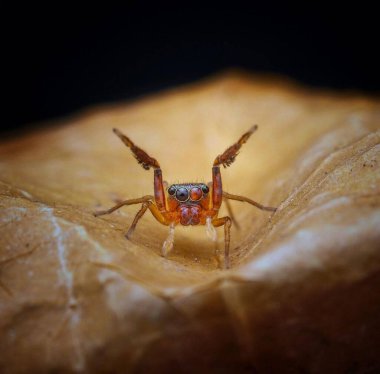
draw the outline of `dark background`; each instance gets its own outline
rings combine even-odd
[[[255,72],[266,72],[284,75],[307,85],[332,88],[338,90],[352,90],[378,95],[380,86],[378,49],[379,45],[379,26],[376,20],[377,11],[370,9],[363,3],[355,3],[351,8],[346,4],[334,9],[331,4],[317,3],[304,8],[270,2],[260,3],[251,2],[251,6],[239,8],[232,3],[212,9],[189,7],[175,8],[173,4],[160,4],[141,1],[128,3],[121,7],[89,6],[85,8],[57,6],[18,5],[4,10],[2,28],[3,92],[6,96],[2,124],[3,134],[31,126],[31,123],[67,115],[93,104],[134,98],[140,95],[195,80],[229,67],[239,67]]]

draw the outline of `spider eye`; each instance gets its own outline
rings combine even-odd
[[[206,185],[202,185],[202,187],[201,187],[204,194],[207,194],[209,191],[209,187]]]
[[[194,201],[200,200],[202,196],[202,192],[200,188],[196,186],[197,187],[193,187],[190,191],[190,199]]]
[[[170,195],[174,195],[175,193],[176,188],[174,186],[170,186],[168,189],[168,194]]]
[[[189,197],[189,193],[187,189],[184,187],[179,187],[176,192],[176,196],[177,200],[182,201],[187,201]]]

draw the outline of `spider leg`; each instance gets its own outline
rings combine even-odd
[[[128,240],[135,229],[138,222],[142,217],[145,213],[148,207],[152,214],[160,223],[165,225],[169,225],[171,223],[167,219],[152,201],[154,196],[148,195],[141,198],[135,199],[126,200],[119,203],[113,207],[107,210],[96,212],[94,214],[95,217],[102,215],[109,214],[125,205],[130,205],[142,203],[142,205],[140,209],[136,215],[126,235],[125,235]]]
[[[98,211],[93,213],[95,217],[97,217],[103,215],[109,214],[126,205],[131,205],[135,204],[144,203],[148,201],[151,201],[155,198],[151,195],[147,195],[140,198],[135,199],[131,199],[119,202],[119,203],[107,210]]]
[[[272,207],[268,207],[254,201],[246,197],[237,195],[230,194],[224,191],[223,192],[223,198],[233,200],[244,202],[246,202],[262,210],[267,211],[271,211],[275,212],[277,209],[278,208]]]
[[[226,198],[224,198],[224,202],[225,202],[228,213],[228,215],[231,219],[232,223],[235,225],[238,230],[240,230],[240,226],[236,219],[235,218],[230,201]]]
[[[113,131],[121,140],[127,147],[129,147],[139,164],[141,164],[144,169],[149,170],[152,166],[154,170],[154,198],[160,212],[166,212],[165,195],[164,190],[165,184],[162,179],[162,172],[159,165],[158,161],[154,158],[150,156],[142,149],[133,143],[132,140],[118,130],[119,129],[114,128]]]
[[[224,240],[225,244],[224,261],[224,269],[229,269],[230,267],[229,251],[230,245],[230,238],[231,218],[227,216],[221,218],[217,218],[212,221],[212,224],[216,227],[223,226],[224,224]]]
[[[149,206],[153,202],[149,201],[148,202],[144,202],[141,207],[141,208],[136,215],[128,231],[125,236],[128,239],[130,239],[130,237],[134,231],[138,222],[142,217],[145,213]]]
[[[149,207],[149,209],[152,214],[160,223],[165,225],[169,225],[170,223],[165,217],[158,209],[156,205],[151,201],[150,200],[145,202],[144,202],[141,207],[141,208],[136,215],[126,235],[125,235],[128,240],[133,233],[139,220],[141,219]]]
[[[226,168],[226,167],[230,166],[231,163],[233,163],[238,153],[238,152],[244,143],[246,143],[250,136],[257,130],[258,126],[254,125],[255,126],[252,126],[250,130],[242,135],[238,141],[231,146],[225,150],[223,154],[219,155],[215,158],[213,166],[217,166],[222,165]]]
[[[125,135],[118,130],[119,129],[114,128],[113,131],[121,140],[126,146],[130,148],[134,156],[138,162],[140,164],[141,164],[144,169],[149,170],[151,166],[155,169],[160,168],[159,164],[157,160],[151,157],[143,150],[137,146]]]

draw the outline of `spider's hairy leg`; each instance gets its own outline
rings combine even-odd
[[[157,207],[159,211],[163,213],[167,211],[165,194],[164,191],[164,184],[162,176],[162,172],[160,168],[158,168],[154,170],[154,196]]]
[[[153,201],[154,197],[150,195],[147,195],[140,198],[135,199],[131,199],[119,202],[119,203],[109,209],[101,211],[95,212],[93,213],[95,217],[103,215],[109,214],[126,205],[131,205],[148,202],[149,201]]]
[[[113,130],[116,135],[120,138],[127,147],[129,147],[137,160],[142,166],[144,169],[149,170],[152,166],[154,169],[154,196],[156,204],[160,212],[166,212],[166,207],[164,189],[164,183],[162,177],[162,172],[159,164],[157,160],[151,157],[143,150],[137,146],[125,135],[118,130],[119,129],[114,128]]]
[[[230,267],[229,251],[230,247],[230,235],[231,221],[230,217],[226,216],[221,218],[217,218],[212,221],[212,224],[216,227],[223,226],[224,224],[224,239],[225,243],[224,260],[224,269],[229,269]]]
[[[224,191],[223,192],[223,198],[226,199],[234,200],[244,202],[246,202],[258,208],[259,209],[266,211],[272,211],[274,212],[278,209],[274,207],[268,207],[256,202],[255,201],[243,196],[236,195],[230,194]]]
[[[213,166],[217,166],[222,165],[226,167],[230,166],[231,163],[233,163],[238,153],[238,152],[244,143],[246,143],[250,136],[256,131],[258,127],[257,125],[253,125],[250,130],[242,135],[238,141],[228,148],[227,148],[223,154],[219,155],[215,158]]]
[[[137,160],[139,164],[141,164],[144,169],[149,170],[151,166],[152,167],[156,169],[156,168],[160,168],[160,166],[157,160],[151,157],[143,150],[137,146],[125,135],[118,130],[119,129],[114,128],[113,131],[123,142],[127,147],[129,147]]]
[[[212,206],[211,205],[212,210],[217,211],[220,209],[222,203],[223,197],[222,180],[221,176],[220,167],[218,166],[213,166],[212,171]]]
[[[233,226],[234,224],[239,231],[240,229],[240,225],[236,219],[234,214],[229,200],[224,197],[223,196],[223,201],[225,202],[228,214],[228,215],[231,219]]]
[[[125,235],[128,240],[135,229],[138,222],[142,217],[145,213],[148,208],[154,217],[159,222],[164,225],[169,225],[170,223],[162,212],[161,213],[156,205],[153,201],[154,197],[150,195],[147,195],[140,198],[127,200],[121,202],[111,208],[110,209],[96,212],[93,213],[95,217],[103,215],[109,214],[126,205],[132,205],[141,203],[142,205],[135,217],[126,235]]]
[[[151,201],[147,201],[142,204],[141,208],[134,218],[134,219],[128,231],[125,235],[126,238],[129,239],[134,231],[138,222],[142,217],[145,213],[149,206],[149,205],[153,203]]]
[[[125,236],[129,240],[134,231],[138,222],[142,217],[145,213],[148,207],[155,219],[156,218],[161,224],[168,225],[171,223],[165,217],[158,209],[154,202],[150,200],[143,203],[140,210],[139,211],[136,215],[128,231]]]

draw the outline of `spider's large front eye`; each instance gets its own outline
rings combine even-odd
[[[177,200],[182,201],[187,201],[189,197],[189,193],[187,189],[184,187],[182,187],[177,189],[176,196]]]
[[[174,195],[176,191],[176,188],[174,186],[170,186],[168,190],[169,195]]]
[[[193,187],[190,191],[190,199],[194,201],[200,200],[202,196],[202,192],[200,188],[198,187]]]

